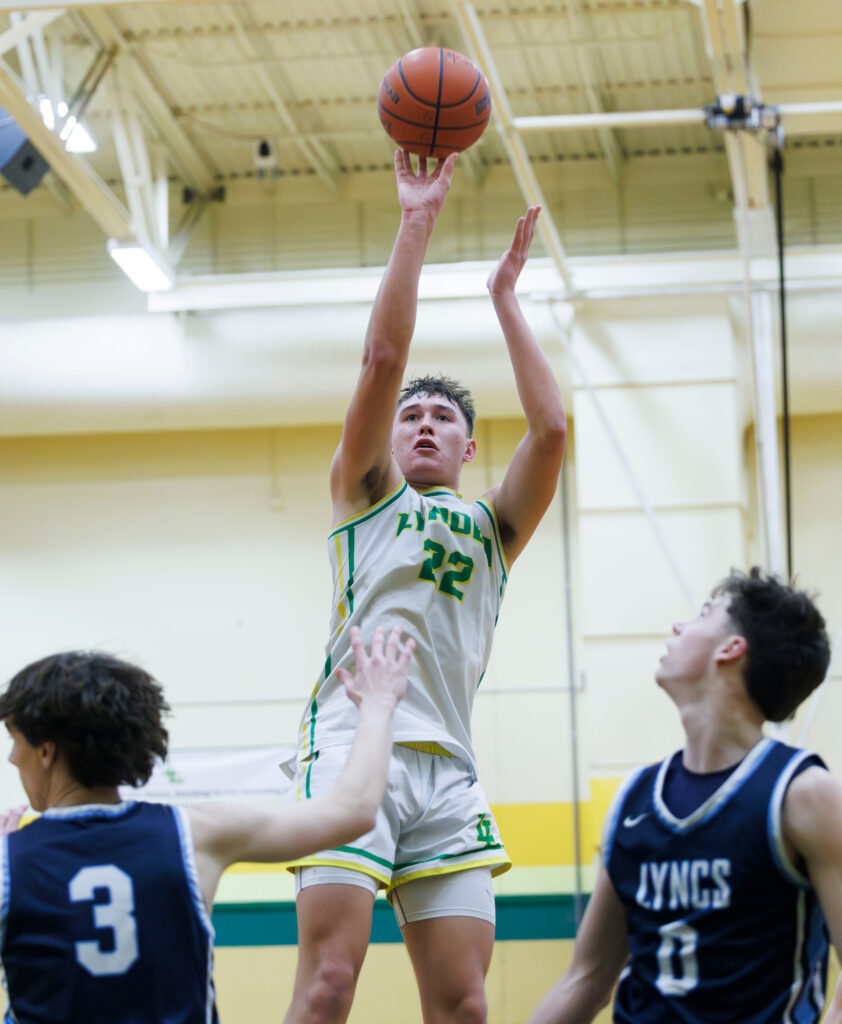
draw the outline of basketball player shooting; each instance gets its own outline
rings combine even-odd
[[[486,1021],[484,982],[493,948],[495,913],[491,876],[510,867],[484,793],[478,783],[470,730],[471,703],[487,663],[509,568],[528,542],[554,496],[566,441],[566,414],[553,374],[519,307],[514,290],[531,245],[539,209],[533,206],[518,222],[512,243],[489,278],[488,287],[508,348],[527,427],[502,481],[471,505],[458,494],[462,466],[476,456],[470,393],[449,378],[422,377],[400,391],[415,323],[419,279],[426,250],[449,190],[456,157],[451,155],[429,172],[423,156],[415,173],[408,153],[397,151],[395,165],[401,219],[396,241],[371,313],[359,376],[330,473],[334,528],[328,541],[335,586],[327,662],[302,719],[297,785],[301,799],[328,787],[350,736],[351,718],[340,705],[335,669],[350,665],[347,626],[358,622],[366,639],[380,615],[397,622],[418,645],[403,712],[398,711],[388,793],[373,831],[353,845],[324,851],[295,865],[300,956],[288,1024],[346,1021],[370,936],[374,895],[384,887],[396,914],[416,974],[425,1024]]]

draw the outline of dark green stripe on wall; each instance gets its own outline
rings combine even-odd
[[[270,903],[222,903],[214,907],[213,918],[217,947],[238,946],[294,945],[298,941],[294,901]],[[545,895],[501,896],[496,899],[497,921],[496,940],[574,939],[575,935],[575,911],[574,896],[567,894]],[[401,941],[400,932],[390,905],[382,900],[376,900],[374,906],[371,942],[377,943],[396,943]]]

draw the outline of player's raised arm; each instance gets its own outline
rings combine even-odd
[[[336,671],[351,700],[360,708],[353,745],[341,775],[330,794],[271,810],[232,802],[205,804],[189,810],[201,883],[209,906],[224,868],[237,861],[274,862],[290,860],[353,840],[371,829],[385,789],[392,739],[392,720],[395,707],[406,692],[408,666],[415,644],[411,638],[401,645],[399,626],[392,629],[387,638],[383,628],[375,630],[370,656],[366,653],[357,627],[352,627],[351,641],[357,665],[354,675],[340,668]]]
[[[790,851],[794,852],[796,860],[803,859],[807,874],[817,895],[828,930],[838,958],[842,961],[842,786],[824,769],[812,766],[796,777],[790,785],[785,798],[782,813],[782,827],[784,839]],[[838,989],[823,1019],[823,1024],[842,1024],[842,993]]]
[[[566,442],[567,431],[566,416],[560,392],[549,364],[523,314],[515,294],[515,286],[528,256],[540,207],[530,207],[525,216],[519,219],[512,244],[488,279],[488,289],[509,350],[518,393],[527,421],[527,431],[517,448],[502,482],[487,494],[498,515],[507,559],[511,563],[522,550],[541,520],[555,493]]]
[[[621,903],[605,869],[601,868],[598,874],[595,887],[577,934],[572,962],[566,972],[546,995],[529,1019],[528,1024],[588,1024],[608,1002],[618,977],[629,955],[625,914]]]
[[[334,522],[338,522],[374,503],[400,482],[400,471],[392,459],[390,449],[392,423],[415,324],[420,273],[432,233],[448,193],[456,157],[452,155],[428,172],[426,158],[418,158],[418,173],[413,171],[410,154],[398,149],[395,154],[395,166],[401,221],[391,256],[374,302],[366,335],[361,371],[345,420],[342,438],[331,468],[331,492],[334,505]]]

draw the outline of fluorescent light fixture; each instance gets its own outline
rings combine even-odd
[[[108,239],[107,246],[109,254],[137,288],[145,292],[165,291],[171,289],[175,282],[175,277],[172,269],[160,256],[137,241],[122,241],[115,239]]]
[[[68,117],[64,123],[60,132],[60,136],[68,152],[79,153],[94,152],[97,148],[97,144],[86,127],[73,116],[67,117],[68,109],[67,104],[61,100],[57,105],[57,111],[60,118]],[[43,121],[50,130],[54,130],[56,121],[51,101],[46,96],[41,96],[39,100],[39,107]]]

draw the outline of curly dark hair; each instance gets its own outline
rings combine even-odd
[[[748,643],[744,679],[748,694],[769,721],[779,722],[789,717],[803,701],[824,679],[830,660],[830,646],[824,619],[807,593],[785,583],[780,579],[753,566],[748,574],[735,570],[717,585],[711,596],[728,596],[728,615]]]
[[[473,433],[476,414],[474,403],[470,391],[454,379],[448,376],[439,374],[412,378],[400,392],[398,403],[398,407],[414,395],[441,396],[447,399],[459,408],[466,420],[469,438],[473,437]]]
[[[30,664],[15,675],[0,698],[0,721],[8,720],[32,746],[52,740],[66,759],[69,770],[75,779],[85,787],[126,785],[139,786],[149,780],[156,758],[166,758],[169,734],[161,720],[170,710],[160,685],[143,669],[103,652],[70,651],[52,655]]]

